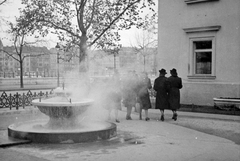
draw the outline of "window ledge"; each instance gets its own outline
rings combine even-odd
[[[218,0],[185,0],[185,3],[188,4],[198,3],[203,2],[207,2],[216,1],[220,1]]]
[[[219,31],[221,27],[222,26],[216,25],[218,26],[213,26],[199,27],[190,28],[186,28],[182,29],[187,33],[200,32],[218,31]]]
[[[216,76],[204,75],[191,75],[187,76],[188,78],[189,79],[212,79],[210,80],[216,79]]]

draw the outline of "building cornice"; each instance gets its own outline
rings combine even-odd
[[[191,4],[196,3],[207,2],[218,1],[220,0],[184,0],[186,4]]]
[[[187,76],[189,80],[190,79],[195,80],[193,79],[197,80],[199,79],[202,80],[212,80],[216,79],[216,76],[206,75],[189,75]]]
[[[202,32],[218,31],[219,31],[221,27],[220,25],[215,25],[217,26],[209,26],[199,27],[187,28],[183,28],[183,30],[187,33]]]

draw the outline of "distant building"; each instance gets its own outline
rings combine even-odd
[[[89,51],[89,68],[91,75],[100,76],[108,75],[112,75],[113,74],[115,69],[121,73],[123,75],[127,74],[128,71],[133,71],[140,72],[144,71],[145,67],[145,71],[151,74],[154,74],[156,70],[156,55],[157,49],[153,48],[150,48],[146,49],[146,53],[137,52],[134,48],[130,47],[122,47],[115,55],[112,53],[107,53],[101,50],[99,50]]]
[[[42,76],[42,77],[46,76],[50,76],[50,57],[49,50],[45,47],[26,47],[24,48],[23,49],[22,56],[25,57],[23,63],[23,76],[29,77],[33,77]],[[2,49],[0,53],[0,77],[13,77],[20,76],[20,65],[19,61],[16,60],[17,59],[19,60],[19,58],[14,47],[12,46],[3,46],[2,42],[0,40],[0,48]]]
[[[88,58],[88,65],[90,76],[109,76],[113,75],[114,71],[117,70],[123,75],[129,71],[133,71],[140,72],[145,71],[151,74],[154,74],[156,70],[156,48],[147,48],[142,51],[137,51],[131,47],[123,47],[117,52],[113,53],[105,52],[101,50],[89,50],[87,60]],[[62,77],[71,71],[79,71],[79,48],[72,48],[66,51],[60,47],[58,48],[52,48],[49,50],[45,47],[24,47],[22,55],[25,56],[23,63],[23,76],[28,77],[57,77],[59,72],[59,76]],[[18,59],[15,49],[13,46],[4,47],[0,40],[0,48],[2,49],[0,53],[0,77],[13,77],[20,76],[20,63],[8,55],[14,55],[14,57]],[[3,50],[7,52],[3,52]]]
[[[158,0],[158,13],[159,17],[158,26],[158,56],[157,54],[158,69],[164,68],[168,71],[173,68],[176,68],[180,77],[182,77],[184,86],[181,92],[181,103],[186,104],[209,105],[213,105],[213,97],[240,97],[240,12],[240,0]]]

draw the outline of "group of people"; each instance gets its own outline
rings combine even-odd
[[[145,120],[147,121],[149,120],[148,113],[148,109],[151,108],[151,104],[150,99],[149,92],[152,88],[151,81],[148,77],[147,74],[148,73],[142,72],[138,77],[134,71],[133,72],[129,72],[129,73],[125,79],[123,79],[122,84],[122,101],[123,105],[127,108],[127,113],[126,118],[127,120],[131,120],[132,119],[131,117],[132,107],[138,108],[135,106],[138,106],[139,114],[139,118],[141,121],[142,117],[142,109],[146,110],[145,111]]]
[[[165,76],[167,73],[165,69],[159,70],[159,77],[155,79],[153,87],[151,81],[146,72],[143,72],[138,75],[133,71],[128,72],[127,76],[120,80],[119,72],[115,72],[115,73],[110,81],[110,85],[112,90],[108,90],[106,96],[106,102],[105,106],[109,111],[109,118],[112,110],[115,114],[115,120],[118,124],[120,122],[118,118],[118,111],[123,106],[127,108],[126,120],[132,120],[131,116],[132,108],[138,109],[139,115],[139,119],[142,120],[142,110],[146,111],[145,112],[145,120],[147,121],[151,119],[148,116],[148,111],[151,107],[150,95],[154,95],[156,98],[155,109],[159,109],[161,113],[160,120],[164,121],[164,109],[170,109],[173,111],[173,115],[172,119],[177,120],[177,111],[180,107],[180,90],[178,90],[182,88],[182,81],[180,77],[178,77],[177,70],[173,68],[174,69],[170,70],[171,76],[167,78]]]
[[[167,73],[165,69],[163,69],[159,70],[160,74],[158,78],[155,79],[153,88],[156,92],[156,109],[160,109],[161,115],[161,120],[164,121],[164,111],[165,109],[169,109],[172,110],[173,114],[173,115],[172,119],[177,120],[177,112],[176,112],[180,107],[180,90],[182,87],[182,81],[180,77],[178,77],[177,71],[174,67],[170,72],[171,76],[167,78],[165,76]]]

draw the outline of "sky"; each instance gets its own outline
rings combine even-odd
[[[19,11],[18,10],[21,6],[22,8],[21,1],[22,0],[8,0],[8,3],[5,4],[0,6],[0,17],[2,17],[6,20],[13,22],[14,22],[15,18],[14,17],[19,15]],[[121,42],[122,46],[129,47],[136,45],[136,35],[140,33],[142,31],[135,29],[137,28],[133,28],[133,29],[121,31],[119,31],[120,36],[121,34],[121,39],[120,44]],[[2,41],[4,46],[11,46],[12,44],[13,43],[6,38],[9,38],[9,34],[6,33],[7,28],[6,23],[4,23],[1,19],[0,33],[0,37]],[[46,39],[48,43],[43,44],[41,45],[48,47],[46,48],[50,48],[55,47],[58,41],[56,37],[57,36],[50,35],[52,36],[47,36]],[[157,9],[157,4],[156,7]]]

